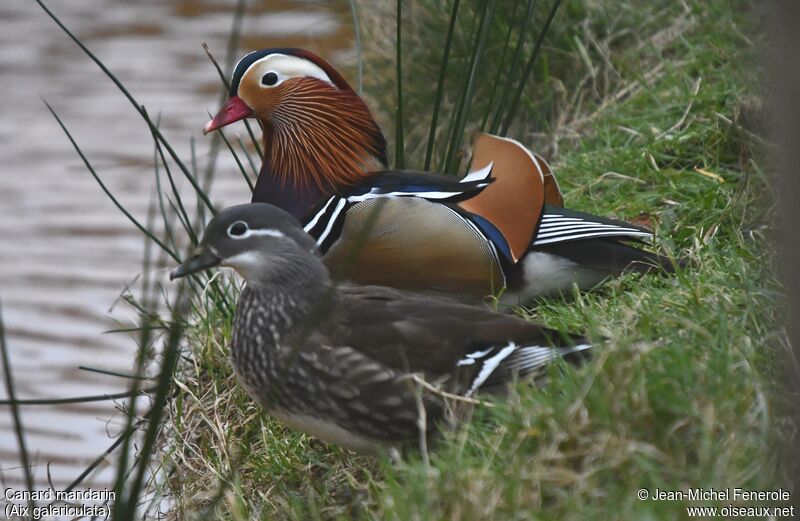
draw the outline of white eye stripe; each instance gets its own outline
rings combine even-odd
[[[283,233],[277,230],[273,229],[258,229],[256,230],[249,230],[245,235],[260,236],[283,237],[287,237]]]
[[[250,65],[247,70],[243,73],[242,77],[247,76],[256,67],[259,74],[257,79],[259,84],[262,88],[271,88],[281,84],[285,80],[297,77],[313,77],[334,85],[331,79],[324,70],[312,62],[306,59],[278,53],[274,53],[266,56]],[[261,83],[262,77],[272,71],[278,76],[278,80],[275,84],[267,86]]]
[[[254,236],[286,237],[285,234],[278,230],[274,229],[250,229],[244,221],[236,221],[228,227],[227,233],[230,238],[237,240],[245,239]],[[233,228],[241,223],[245,228],[244,233],[238,234],[233,233]]]

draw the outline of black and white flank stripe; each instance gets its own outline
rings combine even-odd
[[[352,187],[349,193],[332,196],[320,205],[307,218],[303,224],[304,230],[317,239],[317,245],[323,253],[337,240],[349,208],[359,203],[380,198],[416,197],[439,202],[456,202],[473,196],[491,183],[492,162],[485,167],[470,173],[460,180],[442,176],[409,172],[386,172],[379,176],[369,180],[370,184],[362,184]]]
[[[346,198],[335,195],[327,200],[303,225],[304,230],[310,235],[316,239],[317,245],[321,251],[326,251],[330,245],[338,236],[344,221],[344,219],[347,209],[353,204],[348,202]]]
[[[560,208],[545,206],[544,214],[532,246],[539,246],[556,243],[585,239],[589,239],[605,237],[615,237],[650,240],[653,234],[648,230],[626,223]]]
[[[351,204],[377,198],[394,197],[419,197],[430,200],[443,201],[451,201],[460,200],[467,196],[473,195],[490,184],[493,163],[489,163],[486,167],[470,173],[457,182],[447,178],[435,177],[427,175],[413,174],[417,179],[400,175],[395,183],[385,182],[391,179],[387,174],[382,178],[383,184],[370,187],[365,193],[348,195],[347,199]],[[439,183],[430,183],[431,179]]]
[[[532,373],[545,367],[551,362],[559,358],[564,358],[590,348],[591,344],[580,344],[572,347],[562,348],[539,346],[518,346],[514,341],[504,346],[493,346],[467,354],[464,358],[457,362],[457,366],[475,366],[475,370],[468,388],[464,395],[469,397],[482,388],[486,388],[509,381],[515,374],[520,376]]]

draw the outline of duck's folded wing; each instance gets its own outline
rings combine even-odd
[[[482,191],[493,181],[491,177],[492,165],[490,164],[483,169],[473,172],[460,181],[452,177],[409,171],[392,171],[380,172],[363,182],[348,188],[347,191],[334,195],[323,201],[310,211],[303,221],[304,230],[317,239],[317,243],[323,253],[339,238],[348,210],[356,205],[377,199],[418,198],[445,204],[457,202],[474,196]]]
[[[514,316],[491,312],[484,308],[464,305],[451,300],[422,297],[384,287],[364,286],[343,289],[336,314],[314,333],[314,342],[345,345],[386,367],[397,371],[423,374],[435,379],[439,376],[458,374],[461,392],[474,392],[480,387],[504,380],[514,373],[523,374],[547,364],[553,359],[588,346],[584,338],[572,335],[565,335]]]
[[[510,247],[511,260],[515,262],[523,256],[533,238],[545,199],[545,194],[557,191],[557,185],[553,177],[548,190],[545,189],[545,181],[543,169],[533,154],[516,141],[486,134],[478,134],[474,142],[472,168],[476,169],[491,164],[494,183],[475,196],[458,203],[462,209],[485,219],[498,229]],[[555,202],[560,202],[560,197]]]
[[[379,172],[363,182],[350,187],[340,195],[352,203],[383,197],[407,197],[411,196],[443,202],[455,202],[473,197],[482,191],[493,182],[492,174],[493,166],[490,162],[482,168],[472,172],[460,180],[453,177],[414,171],[399,170]]]

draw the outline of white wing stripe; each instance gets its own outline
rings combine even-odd
[[[333,201],[337,196],[332,196],[321,210],[315,215],[313,219],[304,226],[304,231],[308,232],[315,227],[317,223],[320,219],[325,213]]]
[[[489,377],[502,361],[508,357],[513,352],[517,349],[517,345],[513,342],[504,347],[496,354],[490,358],[484,361],[479,373],[473,382],[472,385],[465,395],[468,397],[472,395]]]
[[[529,372],[557,359],[572,353],[591,348],[591,344],[580,344],[570,348],[554,348],[535,346],[529,346],[520,348],[513,361],[513,367],[509,368],[513,371],[524,372]]]
[[[547,214],[542,217],[542,222],[554,222],[569,221],[576,222],[574,221],[582,222],[584,219],[573,217],[568,217],[557,215],[553,215]]]
[[[457,363],[457,366],[469,365],[473,365],[477,359],[481,358],[489,353],[495,348],[493,347],[488,348],[488,349],[467,354],[465,358],[461,360]]]
[[[347,202],[345,199],[340,199],[335,208],[328,222],[327,226],[323,232],[317,240],[317,245],[321,246],[333,228],[341,211]]]
[[[547,232],[537,234],[537,239],[544,239],[561,236],[580,234],[587,232],[604,231],[616,233],[623,235],[631,233],[636,234],[650,235],[649,233],[631,228],[614,227],[603,225],[594,225],[594,226],[575,228],[570,228],[565,230],[545,231]]]
[[[465,183],[482,180],[486,180],[490,176],[493,166],[493,162],[490,162],[487,166],[479,170],[472,172],[468,173],[464,178],[460,180],[461,183]]]
[[[636,231],[627,232],[623,233],[619,231],[610,231],[587,233],[573,235],[561,236],[549,238],[543,238],[537,237],[533,244],[535,246],[580,239],[611,236],[625,236],[651,238],[652,234],[636,230]]]
[[[573,229],[578,230],[590,227],[603,227],[617,229],[633,229],[628,227],[624,227],[617,225],[589,222],[584,222],[582,223],[562,223],[543,225],[539,227],[540,232],[546,232],[566,230]]]
[[[519,349],[519,357],[514,361],[519,364],[519,368],[522,369],[539,365],[544,361],[556,359],[557,353],[555,349],[537,346],[530,346]]]
[[[553,360],[557,357],[557,353],[554,349],[541,347],[530,347],[520,348],[518,352],[514,354],[513,358],[506,363],[503,368],[507,373],[526,373]]]
[[[394,191],[396,192],[380,193],[375,193],[371,192],[361,195],[348,197],[346,201],[353,203],[379,198],[384,198],[410,196],[417,196],[426,199],[445,199],[463,194],[465,192],[446,192],[424,191]]]
[[[589,349],[593,346],[590,344],[578,344],[568,350],[565,354],[582,351],[588,349]]]
[[[591,344],[580,344],[570,348],[556,348],[536,346],[530,346],[520,347],[504,365],[494,373],[501,378],[508,378],[512,373],[525,374],[530,373],[543,368],[549,363],[555,360],[576,352],[591,348]]]

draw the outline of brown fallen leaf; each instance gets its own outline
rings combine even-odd
[[[652,229],[652,215],[646,212],[642,212],[631,220],[631,223],[644,228]]]

